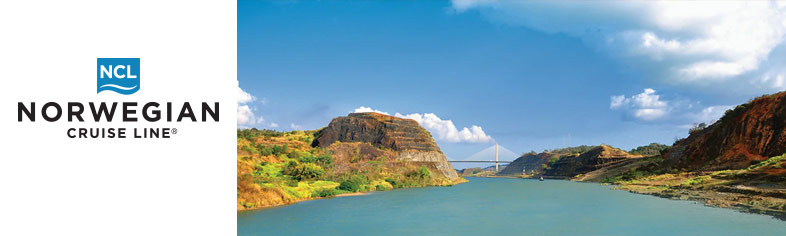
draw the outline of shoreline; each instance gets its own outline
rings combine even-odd
[[[613,186],[611,190],[620,190],[635,194],[648,195],[673,200],[692,201],[703,205],[709,207],[730,209],[744,213],[766,215],[786,222],[786,199],[775,196],[769,196],[765,194],[750,194],[756,190],[750,190],[751,187],[741,187],[737,186],[733,187],[706,189],[694,189],[677,187],[665,188],[656,185],[642,184],[622,184],[606,183],[594,181],[584,181],[565,177],[551,176],[544,176],[545,179],[560,180],[566,180],[574,182],[595,183],[602,185],[609,185]],[[479,178],[505,178],[538,179],[533,176],[476,176]]]
[[[367,195],[371,194],[375,192],[382,192],[380,191],[369,191],[367,192],[362,192],[346,193],[338,194],[334,196],[330,197],[320,197],[308,198],[293,200],[290,202],[274,205],[262,206],[262,207],[237,210],[238,213],[243,212],[251,211],[268,209],[277,207],[281,207],[291,205],[299,202],[315,200],[322,199],[327,199],[339,197],[343,197],[358,196]],[[462,177],[458,180],[456,180],[449,184],[418,187],[408,187],[410,188],[414,188],[437,187],[448,187],[463,183],[470,182],[466,179]],[[384,190],[387,191],[392,191],[397,189]]]
[[[728,191],[719,191],[712,189],[697,189],[675,188],[659,189],[649,185],[623,184],[621,185],[617,184],[611,189],[616,190],[621,190],[636,194],[648,195],[673,200],[680,200],[697,202],[705,206],[710,207],[730,209],[745,213],[767,215],[786,222],[786,210],[780,210],[786,203],[784,199],[765,196]]]
[[[269,209],[278,207],[282,207],[292,205],[300,202],[316,200],[323,199],[327,199],[339,197],[360,196],[364,195],[368,195],[376,191],[371,191],[373,192],[362,192],[346,193],[338,194],[334,196],[330,197],[323,197],[307,198],[294,200],[291,202],[286,203],[282,204],[266,206],[255,208],[237,210],[238,213],[252,211]]]

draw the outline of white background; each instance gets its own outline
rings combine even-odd
[[[0,5],[0,134],[0,235],[236,235],[236,83],[236,3],[232,1],[122,1],[3,1]],[[39,115],[35,123],[17,121],[17,102],[36,102],[37,109],[49,100],[65,106],[65,102],[112,102],[135,101],[141,104],[148,102],[191,102],[197,110],[201,102],[220,102],[220,122],[143,122],[132,123],[120,122],[119,111],[114,122],[67,122],[64,116],[59,122],[45,122]],[[140,57],[140,90],[132,95],[120,95],[108,90],[96,95],[96,60],[100,57]],[[64,132],[71,127],[137,127],[177,128],[179,132],[170,139],[69,139]]]

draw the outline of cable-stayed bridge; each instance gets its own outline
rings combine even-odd
[[[449,160],[449,162],[454,163],[495,163],[495,169],[498,173],[499,169],[499,163],[510,163],[519,156],[515,154],[515,153],[497,144],[478,152],[463,160]],[[502,157],[502,160],[499,158]]]

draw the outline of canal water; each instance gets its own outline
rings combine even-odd
[[[413,188],[371,193],[366,195],[307,201],[288,206],[238,213],[238,235],[714,235],[786,235],[786,222],[769,216],[743,213],[728,209],[707,207],[691,201],[680,201],[630,193],[594,183],[582,183],[559,180],[538,181],[534,180],[494,178],[468,178],[471,182],[449,187]]]

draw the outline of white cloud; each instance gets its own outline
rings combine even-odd
[[[675,125],[680,128],[691,127],[693,123],[703,123],[712,124],[724,115],[725,111],[734,107],[727,105],[720,105],[708,106],[701,108],[700,103],[683,100],[675,100],[667,101],[662,99],[655,89],[647,88],[642,93],[626,97],[625,95],[611,96],[610,109],[622,112],[627,117],[638,121],[647,122],[657,122],[671,124]]]
[[[256,99],[255,97],[248,93],[243,90],[238,86],[237,89],[237,100],[238,104],[246,104],[255,101]]]
[[[718,106],[710,106],[703,109],[700,112],[691,114],[689,115],[693,122],[698,123],[704,123],[711,124],[718,120],[724,115],[726,111],[733,108],[733,106],[720,105]]]
[[[689,85],[703,85],[738,80],[758,80],[768,68],[762,68],[773,50],[786,39],[786,4],[782,1],[600,1],[506,1],[484,0],[452,0],[453,8],[458,12],[476,10],[486,15],[492,20],[514,25],[519,25],[551,33],[565,33],[582,38],[585,42],[619,56],[632,65],[664,73],[653,77]],[[767,66],[772,68],[782,66],[773,64]]]
[[[237,89],[237,104],[238,102],[237,111],[237,126],[240,128],[247,128],[256,124],[258,120],[265,120],[260,116],[258,119],[252,111],[251,107],[246,104],[252,102],[257,99],[250,94],[244,91],[238,86]]]
[[[459,131],[451,120],[443,120],[433,113],[428,113],[422,114],[416,113],[405,115],[396,112],[395,116],[403,118],[413,119],[426,129],[436,136],[438,140],[450,142],[459,142],[482,143],[488,142],[493,139],[485,133],[480,126],[472,125],[470,128],[464,127]]]
[[[388,115],[389,115],[388,113],[381,111],[373,109],[369,107],[362,106],[358,108],[357,108],[352,112],[355,113],[372,112]]]
[[[485,133],[481,127],[476,125],[465,127],[459,130],[451,120],[443,120],[433,113],[426,113],[422,114],[416,113],[404,115],[399,113],[395,113],[395,117],[405,118],[414,120],[424,128],[433,134],[437,140],[448,142],[455,142],[482,143],[493,141],[493,139]],[[355,113],[360,112],[374,112],[389,115],[389,113],[373,109],[369,107],[362,106],[354,110]]]
[[[269,125],[269,127],[274,128],[280,127],[279,126],[277,123],[273,122],[272,121]]]
[[[237,90],[237,124],[238,128],[247,128],[252,127],[256,125],[260,125],[264,124],[265,120],[263,116],[259,116],[254,113],[254,109],[248,104],[257,101],[256,97],[245,91],[238,86],[236,92]],[[264,98],[259,102],[266,103],[266,101]]]
[[[656,94],[655,89],[647,88],[641,93],[630,97],[626,97],[623,95],[611,96],[610,109],[615,110],[621,110],[636,119],[643,121],[651,121],[660,119],[666,117],[669,110],[668,102],[660,99],[660,95]]]
[[[610,108],[612,109],[616,109],[620,107],[625,104],[625,96],[623,95],[620,95],[616,96],[612,96],[611,99]]]
[[[303,128],[303,126],[294,124],[295,123],[291,123],[290,126],[291,129],[294,130],[298,130]]]
[[[256,120],[255,116],[248,105],[240,105],[237,109],[237,123],[238,127],[242,128],[246,128],[256,124]]]

